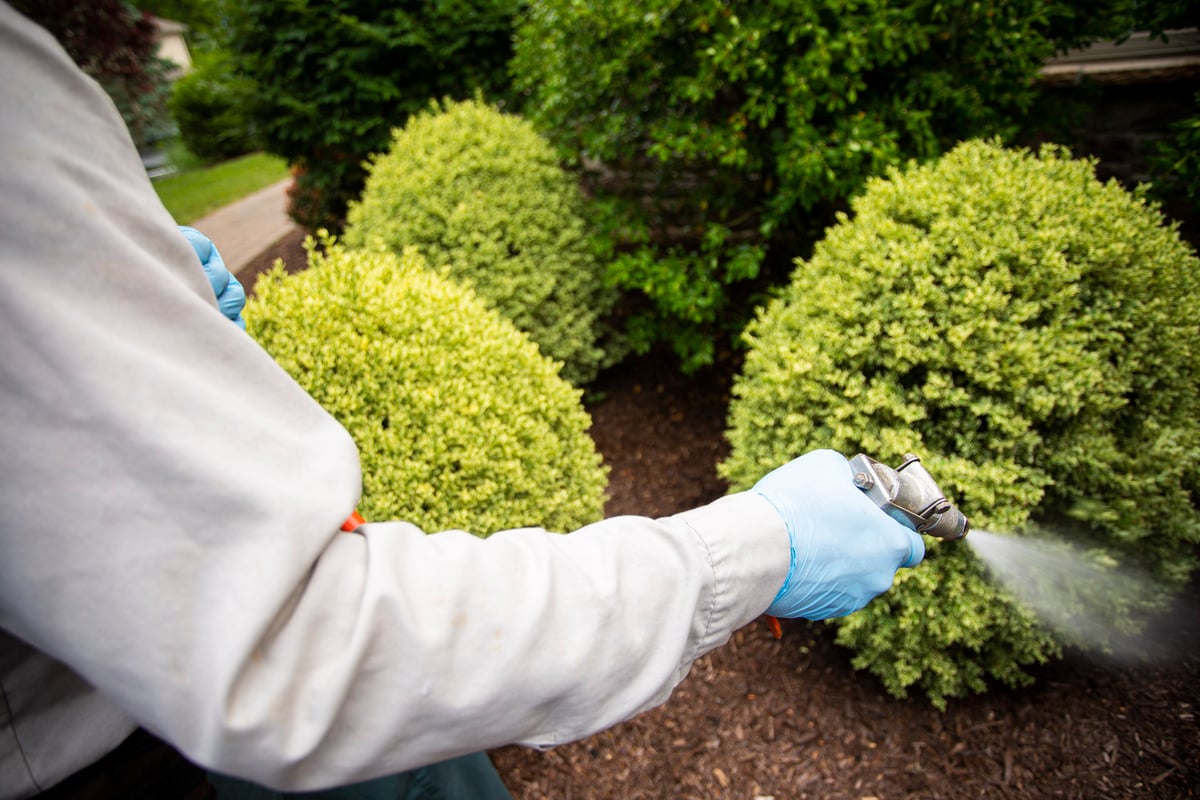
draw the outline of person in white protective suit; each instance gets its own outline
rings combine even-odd
[[[585,737],[664,702],[696,659],[762,614],[815,620],[851,613],[890,586],[897,568],[917,565],[925,553],[921,537],[887,516],[854,487],[846,458],[826,450],[807,454],[765,475],[755,488],[667,518],[615,517],[566,534],[530,529],[498,532],[485,540],[460,531],[425,532],[403,521],[378,521],[341,531],[360,496],[360,466],[351,437],[235,324],[243,300],[210,242],[194,231],[181,231],[157,198],[115,106],[45,31],[0,2],[0,427],[2,526],[0,548],[0,800],[35,797],[112,752],[137,731],[150,732],[208,771],[275,792],[322,790],[408,774],[512,742],[546,748]]]

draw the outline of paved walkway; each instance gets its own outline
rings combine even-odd
[[[235,275],[245,268],[252,260],[299,227],[286,215],[287,201],[286,191],[292,179],[287,178],[192,222],[192,226],[212,240],[223,258],[228,269]]]

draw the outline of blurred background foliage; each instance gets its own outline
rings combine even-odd
[[[291,213],[306,228],[341,229],[348,204],[361,193],[365,179],[364,160],[388,147],[392,129],[403,125],[408,116],[427,107],[431,99],[467,99],[480,90],[497,101],[505,96],[513,23],[523,4],[500,0],[393,2],[381,0],[255,0],[234,5],[229,16],[229,49],[243,73],[255,82],[249,114],[266,149],[287,159],[296,172]]]

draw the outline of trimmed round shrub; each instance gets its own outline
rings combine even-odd
[[[323,255],[310,246],[310,269],[288,276],[279,264],[259,280],[245,314],[249,332],[317,401],[346,427],[359,447],[363,476],[363,494],[359,508],[367,519],[403,519],[430,531],[454,528],[484,535],[503,529],[532,525],[565,532],[601,518],[606,472],[588,432],[590,421],[577,390],[565,383],[529,339],[464,288],[435,274],[414,250],[399,256],[383,252],[352,251],[328,241]]]
[[[1047,146],[1037,155],[975,140],[961,145],[933,165],[891,171],[886,179],[875,179],[794,274],[787,288],[747,330],[750,347],[729,414],[730,455],[720,468],[736,488],[749,487],[764,471],[816,446],[869,454],[892,465],[914,451],[978,528],[1043,537],[1063,532],[1103,562],[1148,570],[1167,587],[1180,585],[1196,565],[1200,469],[1200,262],[1153,205],[1116,184],[1097,181],[1093,162],[1072,160],[1064,150]],[[901,571],[893,589],[859,613],[839,621],[838,641],[857,650],[855,665],[872,669],[895,695],[918,686],[935,702],[985,689],[989,678],[1014,686],[1029,681],[1023,666],[1058,656],[1064,642],[985,578],[968,545],[930,541],[929,558],[917,569]]]
[[[194,154],[208,161],[224,160],[256,150],[258,145],[249,116],[255,89],[253,82],[237,73],[228,53],[216,52],[201,58],[193,71],[174,82],[169,105],[185,145]]]
[[[523,119],[502,113],[477,100],[438,106],[413,118],[396,133],[389,151],[373,160],[361,201],[351,207],[344,239],[349,246],[382,246],[395,252],[416,245],[431,263],[455,279],[470,283],[479,295],[528,334],[550,358],[563,362],[562,376],[572,383],[582,386],[620,355],[612,340],[605,341],[605,318],[617,302],[617,292],[603,283],[603,268],[592,251],[584,214],[583,198],[572,177],[561,169],[553,149]]]

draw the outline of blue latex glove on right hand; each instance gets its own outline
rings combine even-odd
[[[800,457],[764,476],[752,489],[770,502],[784,519],[791,542],[791,568],[782,588],[766,613],[774,617],[818,620],[850,614],[890,587],[897,568],[917,566],[925,555],[924,542],[919,534],[891,518],[854,485],[852,471],[846,458],[831,450],[817,450]]]
[[[240,313],[246,304],[246,296],[244,288],[237,278],[228,271],[223,260],[212,241],[194,228],[187,226],[177,226],[191,245],[206,273],[218,302],[221,312],[245,331],[246,324]]]

